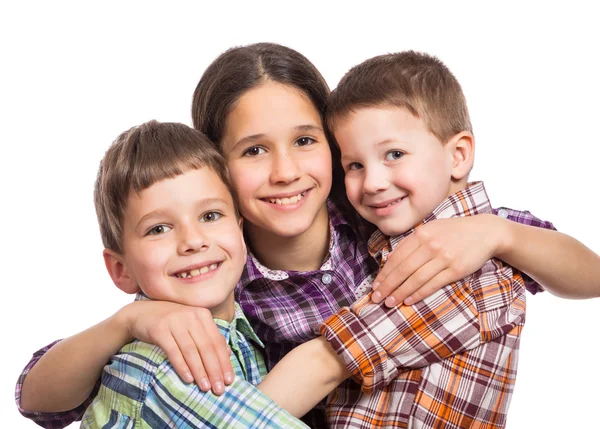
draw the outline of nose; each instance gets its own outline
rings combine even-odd
[[[300,178],[302,174],[298,160],[293,153],[288,150],[284,150],[282,151],[278,151],[274,154],[271,168],[270,181],[273,183],[285,184],[290,183]]]
[[[363,184],[363,192],[366,194],[375,194],[384,191],[389,187],[389,183],[386,176],[385,172],[380,169],[374,168],[366,168],[365,171],[365,176]]]
[[[202,228],[199,226],[188,226],[180,228],[178,236],[177,250],[179,254],[184,255],[192,254],[206,250],[209,246],[209,238],[202,232]]]

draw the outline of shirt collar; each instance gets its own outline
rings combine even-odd
[[[213,319],[221,332],[229,342],[230,336],[232,341],[237,341],[237,337],[236,330],[259,345],[264,348],[264,345],[252,328],[241,307],[237,302],[234,302],[234,315],[231,322],[216,318]],[[152,300],[140,290],[136,295],[135,299],[136,301],[145,300]]]
[[[336,263],[337,252],[336,251],[338,238],[336,232],[341,226],[346,225],[350,226],[349,222],[338,207],[329,199],[326,201],[329,219],[330,235],[329,252],[328,256],[320,268],[320,270],[332,270]],[[268,280],[278,281],[286,279],[290,277],[290,273],[294,273],[293,271],[277,270],[272,270],[260,263],[252,252],[248,250],[247,264],[242,276],[241,282],[241,286],[245,287],[253,281],[259,278],[264,278]]]
[[[463,217],[487,213],[492,213],[492,208],[482,181],[469,183],[465,189],[459,191],[445,199],[422,221],[414,227],[400,235],[390,237],[377,230],[372,234],[369,240],[369,253],[376,258],[385,261],[388,255],[398,244],[403,239],[415,231],[415,229],[433,220],[457,217]]]

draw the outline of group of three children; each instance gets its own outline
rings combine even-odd
[[[492,209],[482,182],[468,183],[475,143],[466,102],[459,83],[443,63],[431,56],[411,51],[375,57],[351,69],[331,94],[322,76],[306,58],[291,49],[272,44],[257,44],[228,50],[209,66],[196,88],[193,105],[194,130],[181,124],[148,122],[123,133],[108,150],[100,166],[94,194],[107,271],[119,289],[137,294],[135,313],[156,311],[156,307],[141,307],[150,300],[208,309],[227,346],[215,347],[215,355],[194,348],[206,341],[193,330],[161,337],[131,335],[132,316],[105,323],[37,352],[19,380],[16,399],[23,413],[45,427],[64,426],[83,416],[82,427],[304,427],[298,416],[313,427],[504,427],[515,380],[520,334],[525,321],[525,292],[542,290],[536,281],[509,265],[517,266],[552,290],[564,290],[579,284],[566,256],[561,262],[564,275],[549,279],[542,262],[514,238],[560,247],[560,257],[583,245],[552,230],[552,226],[524,212]],[[475,273],[449,269],[446,249],[437,258],[427,229],[451,217],[446,227],[483,221],[498,238],[482,245]],[[437,291],[411,306],[381,300],[387,285],[373,279],[383,266],[397,275],[406,270]],[[180,353],[187,345],[195,350],[185,355],[188,364],[230,360],[222,378],[190,375]],[[48,396],[59,378],[48,378],[50,373],[71,383],[68,391]],[[591,290],[572,290],[571,295],[599,295]],[[93,389],[100,369],[108,361],[99,384]],[[596,255],[586,249],[588,259],[598,264]],[[63,360],[79,352],[66,369]],[[319,401],[327,396],[326,417]]]

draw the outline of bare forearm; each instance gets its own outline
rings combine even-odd
[[[21,406],[25,411],[56,412],[69,410],[78,406],[88,397],[101,373],[103,367],[111,357],[124,345],[132,340],[128,333],[122,315],[118,313],[108,319],[80,333],[61,341],[51,348],[28,373],[23,384],[21,396]]]
[[[504,239],[501,247],[495,256],[527,274],[543,286],[546,290],[560,297],[575,299],[591,298],[600,296],[600,257],[584,245],[572,237],[555,231],[527,226],[501,219]]]
[[[280,406],[296,417],[300,417],[305,414],[344,380],[350,376],[345,364],[339,359],[335,352],[324,338],[319,337],[296,348],[277,364],[258,387],[264,393],[272,399]]]

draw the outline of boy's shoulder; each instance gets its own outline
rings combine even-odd
[[[109,387],[114,386],[121,381],[127,381],[128,389],[134,389],[145,390],[159,371],[163,372],[166,367],[172,367],[164,351],[158,346],[137,340],[134,341],[124,346],[114,355],[109,363],[105,366],[102,377],[102,384]]]

